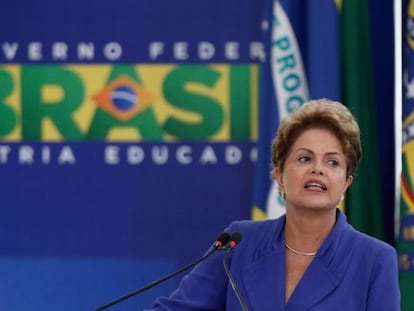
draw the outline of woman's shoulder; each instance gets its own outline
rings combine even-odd
[[[335,249],[342,250],[342,255],[348,254],[353,251],[357,250],[359,254],[367,254],[371,257],[381,252],[395,253],[395,249],[389,244],[378,238],[369,235],[353,227],[353,225],[348,222],[345,214],[339,210],[337,210],[337,222],[330,236],[327,248],[334,247]]]
[[[353,249],[358,251],[361,254],[369,254],[370,257],[375,256],[386,253],[391,254],[394,256],[396,252],[395,248],[381,239],[371,236],[365,233],[354,228],[354,227],[347,223],[345,233],[347,243],[351,245]]]

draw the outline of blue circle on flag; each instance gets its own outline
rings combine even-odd
[[[111,98],[114,105],[118,110],[126,111],[131,109],[138,104],[138,95],[133,88],[132,88],[128,86],[121,86],[114,88],[114,89],[111,93]]]

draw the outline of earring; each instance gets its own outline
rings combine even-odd
[[[285,200],[286,196],[286,195],[284,191],[279,191],[279,193],[282,199]]]
[[[278,187],[278,192],[280,196],[284,201],[286,196],[285,193],[281,187],[280,186],[279,184]]]

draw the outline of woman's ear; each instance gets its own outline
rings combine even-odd
[[[285,200],[286,194],[284,189],[283,176],[281,169],[278,167],[273,170],[273,177],[276,182],[277,182],[278,186],[278,191],[281,197]]]
[[[351,185],[353,181],[353,177],[352,175],[348,175],[347,180],[346,178],[345,188],[343,192],[347,192],[346,191],[350,185]]]
[[[282,172],[280,168],[281,167],[277,167],[273,170],[272,175],[273,173],[273,178],[277,183],[279,187],[279,190],[282,190],[283,188],[283,181]]]

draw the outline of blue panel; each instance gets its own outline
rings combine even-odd
[[[62,311],[85,310],[93,310],[154,280],[173,271],[176,267],[171,260],[164,260],[149,258],[145,260],[131,259],[106,259],[92,258],[88,259],[68,258],[0,258],[0,310],[57,310]],[[139,295],[113,306],[109,310],[140,310],[151,305],[157,295],[167,295],[176,285],[176,280],[173,279]]]
[[[241,61],[249,61],[249,42],[261,40],[260,19],[261,1],[245,0],[225,0],[199,1],[187,0],[173,1],[165,0],[137,1],[122,0],[112,1],[60,1],[44,0],[40,2],[17,0],[7,4],[7,12],[0,21],[0,29],[8,29],[0,33],[0,45],[3,41],[20,43],[15,62],[27,62],[27,44],[34,41],[41,42],[45,58],[42,62],[51,62],[52,43],[63,42],[68,44],[69,62],[78,62],[76,55],[78,42],[87,42],[94,43],[96,55],[90,62],[109,62],[102,54],[106,44],[113,41],[119,42],[123,49],[123,56],[120,62],[145,62],[152,61],[148,54],[149,42],[158,41],[165,43],[165,54],[157,61],[166,62],[176,61],[172,55],[174,42],[183,41],[189,43],[189,62],[201,61],[196,55],[199,42],[204,41],[212,42],[218,51],[212,61],[225,61],[224,52],[224,43],[230,41],[240,42]],[[4,55],[0,54],[0,62],[4,61]]]
[[[0,256],[34,256],[141,257],[177,257],[178,263],[183,264],[202,254],[215,238],[232,220],[250,218],[251,182],[254,162],[249,158],[254,143],[231,143],[240,149],[243,158],[236,164],[227,164],[224,154],[228,144],[222,143],[208,144],[199,142],[185,143],[191,150],[192,164],[180,164],[175,157],[175,151],[185,144],[179,143],[162,143],[168,148],[170,155],[168,163],[164,165],[155,164],[150,156],[152,148],[160,143],[148,143],[132,144],[140,147],[146,155],[145,161],[136,165],[128,164],[125,155],[130,143],[116,144],[120,149],[120,164],[106,165],[103,154],[108,143],[69,143],[59,144],[23,143],[33,149],[35,156],[34,164],[19,164],[18,152],[22,144],[1,144],[10,147],[8,161],[0,166],[1,171],[0,186],[4,206],[0,210]],[[76,158],[76,164],[58,165],[55,158],[63,146],[69,147]],[[217,154],[217,163],[200,164],[201,154],[207,146]],[[40,150],[46,146],[51,148],[52,159],[50,164],[44,164],[39,158]],[[184,251],[176,246],[191,242],[192,247]]]

